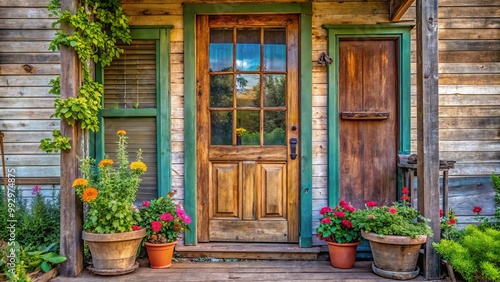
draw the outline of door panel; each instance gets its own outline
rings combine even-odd
[[[381,204],[387,204],[396,201],[397,175],[398,113],[397,40],[390,38],[377,38],[365,39],[345,39],[339,42],[339,110],[341,114],[340,125],[340,198],[351,202],[357,207],[363,207],[366,201],[376,201]]]
[[[298,76],[298,17],[294,15],[256,15],[252,16],[197,16],[197,40],[197,101],[198,217],[198,241],[279,242],[298,242],[299,208],[299,158],[291,158],[289,139],[299,137]]]

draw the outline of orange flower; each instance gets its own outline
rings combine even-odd
[[[131,162],[130,167],[131,170],[140,170],[144,172],[148,171],[147,170],[147,166],[141,161],[134,161],[136,162]]]
[[[124,130],[118,130],[117,133],[117,135],[126,135],[126,131]]]
[[[99,167],[103,168],[108,165],[110,166],[113,165],[114,161],[111,159],[104,159],[99,162]]]
[[[97,189],[93,187],[90,187],[86,189],[82,192],[82,200],[89,203],[96,199],[98,194],[98,190]]]
[[[88,184],[88,180],[87,180],[83,178],[79,178],[75,179],[72,185],[72,187],[83,186],[87,186]]]

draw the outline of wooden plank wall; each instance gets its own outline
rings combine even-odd
[[[439,71],[440,159],[456,160],[455,168],[450,170],[449,193],[449,205],[457,212],[459,225],[475,222],[473,218],[472,206],[482,205],[484,215],[494,215],[493,197],[494,193],[490,179],[492,172],[500,173],[500,2],[493,0],[439,0]],[[412,31],[412,152],[416,152],[416,54],[415,31]],[[402,20],[415,20],[415,4],[407,12]]]
[[[16,182],[25,196],[30,197],[33,186],[38,185],[42,187],[42,193],[50,197],[52,187],[58,188],[60,169],[59,165],[60,161],[59,154],[48,154],[38,149],[39,143],[42,138],[51,137],[51,130],[59,128],[59,120],[49,118],[53,111],[54,96],[47,94],[50,88],[49,81],[60,73],[59,54],[48,50],[49,44],[55,33],[50,27],[53,20],[49,18],[47,8],[48,0],[0,0],[0,129],[5,135],[4,139],[6,156],[5,161],[7,167],[15,169]]]
[[[457,161],[454,169],[450,170],[450,175],[455,177],[476,176],[490,176],[493,171],[500,172],[500,2],[492,0],[439,0],[439,82],[440,104],[440,158]],[[416,88],[415,84],[416,64],[416,55],[415,32],[413,32],[412,53],[412,151],[416,152]],[[403,19],[415,19],[415,7],[412,6]]]
[[[493,170],[500,170],[500,144],[499,140],[500,108],[500,12],[498,0],[439,0],[440,52],[440,150],[443,158],[457,161],[456,168],[450,171],[452,177],[480,176],[486,179]],[[39,140],[50,135],[51,130],[59,127],[58,121],[48,118],[52,112],[53,98],[47,94],[49,80],[59,73],[59,55],[46,49],[54,33],[50,28],[51,21],[45,7],[48,1],[30,0],[0,0],[0,129],[6,136],[7,163],[19,169],[19,177],[59,176],[59,156],[55,154],[45,154],[37,149]],[[317,222],[319,209],[327,204],[327,76],[326,67],[316,63],[319,55],[327,50],[327,33],[322,24],[374,24],[388,22],[388,11],[387,2],[383,0],[346,0],[340,1],[318,0],[313,2],[313,48],[311,57],[313,67],[313,223]],[[183,200],[184,165],[183,98],[183,12],[182,3],[216,3],[222,5],[236,2],[231,0],[122,0],[124,9],[131,20],[131,25],[173,25],[171,39],[172,167],[173,188],[178,190],[177,198]],[[413,43],[412,62],[413,83],[412,90],[412,150],[416,152],[415,47]],[[273,2],[278,3],[292,2],[288,0],[241,0],[237,3]],[[415,11],[412,7],[402,19],[415,20]],[[31,71],[26,71],[27,65],[31,66]],[[306,0],[298,0],[293,2],[309,2]],[[461,181],[454,180],[457,186]],[[25,189],[31,189],[33,183]]]

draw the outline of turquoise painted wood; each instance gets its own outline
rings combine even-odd
[[[196,225],[197,219],[197,185],[196,134],[196,81],[195,22],[196,14],[225,14],[276,13],[300,13],[301,63],[300,73],[301,77],[301,92],[300,96],[301,106],[301,131],[300,135],[301,161],[301,186],[300,247],[310,247],[312,243],[312,107],[312,3],[262,4],[238,4],[184,4],[184,11],[184,90],[185,114],[184,118],[185,158],[185,175],[184,182],[185,206],[186,212],[192,216],[191,230],[185,232],[185,245],[197,245],[197,229]]]
[[[111,117],[156,117],[157,129],[157,171],[158,197],[164,196],[171,191],[171,133],[170,135],[171,128],[170,115],[171,117],[170,97],[170,29],[174,27],[170,25],[166,26],[131,27],[131,36],[133,40],[156,40],[156,60],[157,70],[156,74],[157,88],[156,99],[157,97],[157,108],[131,109],[102,109],[99,114],[100,131],[90,135],[90,141],[91,155],[98,161],[102,159],[105,153],[104,142],[104,118]],[[96,78],[98,82],[105,83],[103,69],[99,64],[96,68]],[[101,105],[104,106],[104,100]]]
[[[411,42],[411,26],[393,25],[323,25],[328,31],[328,53],[333,59],[334,63],[328,66],[328,100],[327,104],[328,110],[328,178],[328,204],[333,207],[339,202],[340,184],[339,134],[338,105],[338,83],[339,77],[338,72],[339,46],[338,46],[340,38],[371,37],[393,37],[398,38],[399,46],[398,76],[399,94],[399,144],[398,153],[409,153],[411,145],[411,110],[410,106],[411,98],[411,59],[410,54],[411,50],[410,46]],[[400,191],[402,183],[401,170],[398,173],[398,191]]]

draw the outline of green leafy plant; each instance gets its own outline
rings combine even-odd
[[[42,246],[33,251],[25,251],[25,260],[27,263],[29,272],[33,272],[38,270],[42,270],[43,272],[47,272],[62,262],[66,261],[66,257],[57,254],[56,251],[58,247],[58,243],[53,243],[45,247]]]
[[[76,179],[73,183],[77,194],[88,207],[83,226],[84,230],[88,232],[106,234],[133,231],[132,226],[137,225],[140,218],[139,212],[133,205],[138,187],[141,181],[141,175],[147,170],[147,166],[141,161],[143,152],[139,149],[136,160],[129,164],[126,148],[127,138],[125,130],[118,130],[117,133],[119,139],[117,150],[117,168],[113,167],[114,161],[106,157],[98,163],[97,172],[94,168],[95,160],[91,158],[80,158],[80,168],[84,177]]]
[[[145,201],[142,203],[141,216],[142,220],[140,225],[146,229],[146,235],[145,240],[150,243],[167,243],[176,241],[180,233],[185,229],[189,229],[189,224],[191,223],[191,219],[185,212],[181,205],[174,202],[172,197],[175,195],[175,191],[167,194],[167,197],[162,197],[149,201]]]
[[[51,116],[63,119],[70,125],[75,125],[78,120],[82,129],[97,131],[99,127],[98,113],[101,108],[101,101],[104,91],[103,85],[94,81],[90,71],[90,64],[97,63],[104,67],[110,64],[114,58],[119,57],[124,51],[115,44],[119,40],[127,44],[131,42],[130,30],[128,24],[129,20],[124,13],[119,0],[80,0],[80,6],[74,15],[65,10],[61,10],[60,0],[50,0],[48,8],[52,15],[58,17],[52,26],[59,27],[56,31],[56,35],[51,42],[49,49],[53,51],[59,50],[61,46],[68,46],[74,49],[81,63],[82,76],[83,80],[82,84],[79,88],[77,97],[71,97],[63,99],[60,96],[60,77],[51,81],[52,86],[49,93],[56,95],[55,104],[55,113]],[[69,142],[58,134],[54,133],[52,139],[46,138],[41,141],[40,149],[49,152],[56,152],[60,150],[65,150],[70,148]],[[71,35],[61,29],[62,25],[67,25],[73,29]]]
[[[441,237],[445,239],[453,239],[458,238],[461,236],[462,232],[461,232],[457,229],[457,225],[458,223],[456,217],[455,211],[452,209],[450,207],[445,215],[443,210],[440,210],[440,223]]]
[[[323,207],[320,211],[322,218],[320,219],[320,223],[316,230],[318,238],[328,241],[339,243],[346,243],[357,242],[362,239],[359,228],[354,228],[351,221],[352,215],[357,210],[347,202],[343,200],[340,200],[338,205],[333,210],[330,206]]]
[[[433,233],[432,230],[427,223],[429,220],[421,215],[417,210],[409,206],[408,188],[403,188],[402,202],[395,202],[390,206],[377,206],[377,202],[366,202],[366,209],[358,209],[352,216],[352,222],[354,227],[368,233],[375,233],[381,236],[387,235],[408,236],[414,238],[424,235],[429,235],[430,237]]]
[[[464,231],[464,235],[460,240],[446,239],[442,239],[440,242],[431,244],[436,250],[455,270],[461,274],[466,281],[476,281],[480,282],[493,281],[500,281],[500,231],[490,228],[480,229],[476,226],[472,225],[467,225]]]

